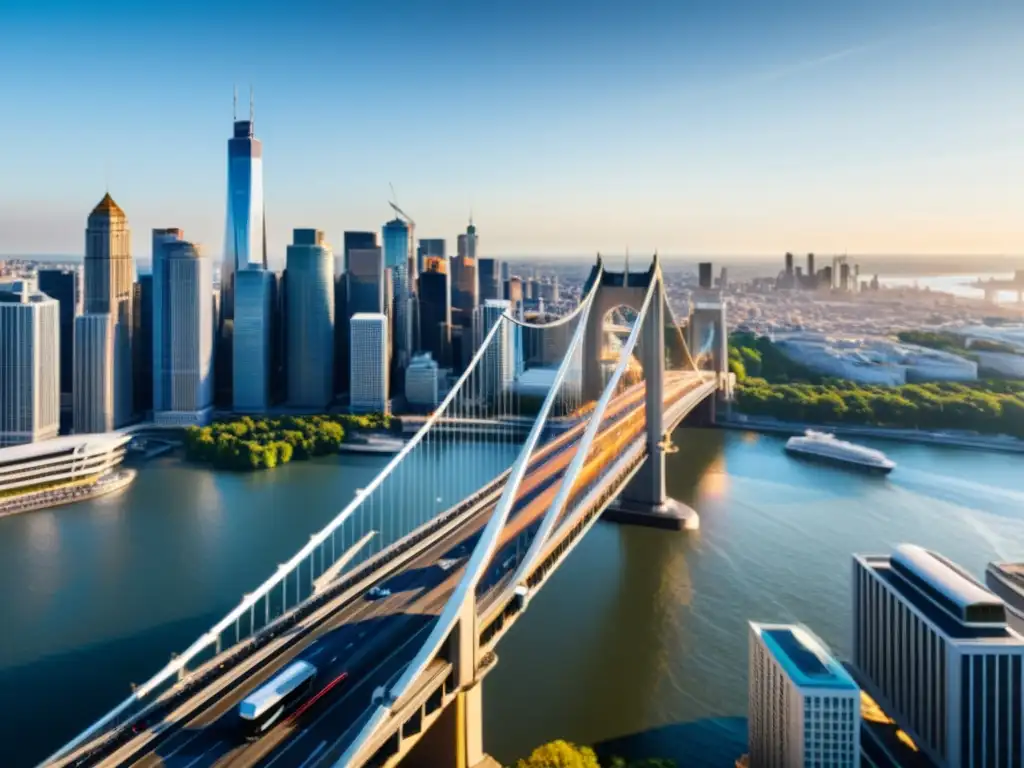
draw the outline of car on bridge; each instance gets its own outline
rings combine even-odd
[[[385,598],[391,595],[391,590],[381,586],[376,586],[367,591],[367,599],[374,600]]]

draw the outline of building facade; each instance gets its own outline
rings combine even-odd
[[[510,390],[516,373],[516,342],[518,328],[510,321],[502,321],[502,317],[511,312],[511,303],[505,300],[487,300],[480,311],[481,320],[478,324],[482,335],[479,343],[483,344],[494,326],[500,324],[498,331],[484,350],[481,362],[483,366],[485,397],[495,398]]]
[[[323,232],[311,229],[295,229],[293,235],[293,244],[287,247],[287,317],[287,399],[290,406],[301,408],[324,408],[332,401],[334,390],[334,261],[332,251],[325,241]]]
[[[963,569],[937,553],[904,543],[890,556],[855,555],[853,559],[853,661],[867,691],[913,740],[917,747],[939,766],[966,768],[1019,765],[1024,754],[1024,639],[1007,626],[1005,603]]]
[[[347,272],[349,269],[349,255],[352,250],[362,250],[379,248],[377,232],[347,231],[343,233],[343,267],[342,272]]]
[[[427,258],[446,258],[447,254],[446,247],[446,242],[444,238],[426,239],[420,238],[417,249],[417,262],[418,272],[422,274]]]
[[[383,228],[384,266],[391,270],[393,297],[392,331],[394,360],[397,370],[404,369],[411,355],[412,337],[412,291],[410,280],[409,260],[410,256],[410,231],[407,223],[397,218],[386,223]]]
[[[0,289],[0,447],[51,439],[58,435],[60,414],[60,306],[58,301],[37,290],[31,281],[19,281]]]
[[[444,368],[451,366],[451,328],[450,281],[447,269],[447,259],[432,256],[425,259],[424,268],[419,277],[419,288],[418,297],[421,337],[418,349],[429,353],[437,364]]]
[[[388,324],[387,317],[380,313],[360,313],[352,316],[350,323],[351,335],[350,407],[353,412],[387,412],[389,395]]]
[[[81,275],[78,269],[40,269],[37,274],[38,290],[59,302],[60,324],[60,391],[62,396],[70,400],[73,378],[73,351],[74,317],[81,313]]]
[[[86,313],[75,318],[73,401],[73,431],[78,434],[111,432],[116,427],[114,371],[115,365],[116,323],[111,315],[106,313]]]
[[[233,410],[240,413],[263,413],[273,404],[271,381],[273,361],[273,320],[276,303],[276,275],[255,265],[236,272],[236,307],[234,324],[233,367],[237,374],[233,394]]]
[[[133,306],[133,329],[132,333],[133,345],[133,404],[137,412],[142,415],[151,414],[153,407],[153,275],[139,275],[134,287]]]
[[[405,392],[406,400],[409,406],[415,409],[432,410],[436,408],[440,402],[440,382],[441,372],[437,363],[429,353],[413,356],[406,373]]]
[[[750,765],[760,768],[859,768],[861,764],[860,745],[860,690],[846,671],[815,635],[805,628],[793,625],[776,625],[751,622],[749,635],[748,730]]]
[[[132,328],[134,321],[132,304],[134,292],[135,270],[130,247],[130,232],[125,212],[107,194],[88,216],[84,266],[84,313],[89,314],[109,314],[114,325],[113,371],[110,376],[113,388],[113,411],[114,427],[118,428],[130,423],[134,414],[133,396],[134,384],[132,369]],[[96,403],[96,409],[103,410],[102,404]]]
[[[177,238],[161,244],[159,259],[154,252],[154,301],[153,378],[154,420],[159,424],[188,426],[208,424],[212,412],[214,388],[214,322],[211,299],[213,289],[212,264],[197,245]]]
[[[377,313],[388,314],[390,310],[385,301],[385,268],[381,248],[376,247],[367,249],[353,249],[349,254],[346,274],[349,316],[360,313]]]

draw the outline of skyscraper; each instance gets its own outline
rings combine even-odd
[[[423,270],[420,274],[418,295],[421,335],[419,349],[429,352],[435,362],[443,368],[450,366],[451,329],[450,292],[449,276],[447,272],[447,258],[430,256],[426,259]]]
[[[487,300],[481,309],[482,321],[479,326],[481,330],[481,344],[493,327],[500,322],[502,326],[484,352],[481,362],[483,364],[485,397],[494,398],[510,388],[516,372],[516,358],[515,335],[509,322],[501,322],[502,315],[511,313],[511,302],[504,300]]]
[[[388,347],[388,318],[380,313],[359,313],[352,316],[350,323],[351,335],[350,407],[353,412],[386,412],[388,408],[389,376]]]
[[[236,307],[234,327],[233,367],[237,374],[233,395],[233,410],[242,413],[264,413],[272,404],[271,378],[273,363],[273,320],[276,307],[276,275],[255,264],[236,272]]]
[[[451,260],[451,296],[453,323],[460,325],[468,330],[472,328],[472,320],[475,310],[480,304],[479,286],[476,260],[468,255],[460,254]]]
[[[477,263],[478,267],[479,301],[484,302],[490,299],[500,299],[504,298],[503,284],[501,280],[501,262],[495,259],[487,258],[480,258]]]
[[[73,332],[75,316],[81,312],[81,277],[77,269],[64,270],[58,269],[40,269],[37,274],[39,291],[59,302],[60,324],[60,393],[70,400],[73,378]]]
[[[137,412],[144,415],[152,411],[153,405],[153,275],[139,275],[134,287],[133,300],[133,405]]]
[[[234,318],[234,273],[252,262],[267,267],[265,218],[262,165],[262,144],[254,135],[254,114],[251,92],[249,120],[237,120],[237,98],[236,99],[232,138],[228,140],[226,227],[224,254],[220,272],[221,308],[221,323]]]
[[[471,217],[465,234],[460,234],[457,239],[457,255],[461,257],[467,257],[473,259],[477,258],[478,239],[475,226],[472,221]]]
[[[76,317],[73,359],[74,367],[73,394],[73,431],[78,434],[110,432],[115,428],[115,367],[116,323],[109,313],[88,313]]]
[[[361,250],[378,248],[378,240],[376,232],[351,231],[345,231],[343,237],[343,272],[349,271],[349,255],[352,250]]]
[[[348,275],[344,272],[338,273],[336,269],[334,289],[335,303],[334,344],[334,388],[336,393],[348,392],[349,358],[348,344],[350,339],[349,320],[351,314],[348,308]]]
[[[88,217],[84,266],[84,309],[86,314],[109,314],[113,323],[114,342],[113,355],[113,370],[110,377],[113,388],[113,424],[116,429],[129,423],[133,414],[132,342],[131,333],[133,322],[134,265],[130,248],[130,232],[124,211],[115,203],[108,193],[103,198]]]
[[[941,555],[904,543],[891,556],[855,555],[853,559],[853,660],[866,690],[930,759],[940,766],[978,768],[995,765],[1019,765],[1024,745],[1024,639],[1007,626],[1005,604],[970,574]]]
[[[760,768],[796,768],[801,767],[856,768],[860,764],[860,691],[850,676],[813,633],[799,626],[762,624],[751,622],[749,640],[748,710],[750,765]]]
[[[445,239],[420,239],[417,250],[417,264],[419,273],[423,272],[427,258],[434,257],[443,258],[447,256]]]
[[[38,291],[32,281],[19,281],[0,289],[0,447],[49,439],[57,436],[59,431],[60,407],[60,306],[58,301]]]
[[[382,253],[379,247],[365,249],[353,249],[349,254],[347,272],[348,307],[349,317],[358,313],[390,313],[385,303],[385,269]]]
[[[393,289],[393,312],[392,321],[396,372],[404,369],[411,355],[412,337],[411,294],[409,266],[410,234],[408,224],[397,218],[386,223],[383,228],[384,260],[385,267],[391,270]]]
[[[209,421],[213,403],[214,323],[212,312],[212,265],[197,245],[178,239],[181,231],[175,231],[176,238],[169,238],[157,246],[155,232],[154,271],[153,275],[154,293],[153,375],[154,420],[158,423],[177,426],[202,425]]]
[[[287,247],[287,394],[289,406],[306,408],[324,408],[333,400],[334,364],[334,261],[332,251],[325,241],[323,232],[313,229],[294,229],[293,244]]]

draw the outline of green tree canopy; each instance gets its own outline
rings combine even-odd
[[[556,740],[538,747],[526,758],[518,761],[515,768],[600,768],[596,754],[589,747],[580,747],[563,740]]]

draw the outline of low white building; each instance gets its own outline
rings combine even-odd
[[[860,762],[860,690],[849,674],[813,633],[801,626],[751,623],[749,641],[748,731],[750,765],[754,768],[797,768],[801,766],[820,768],[859,768]]]

